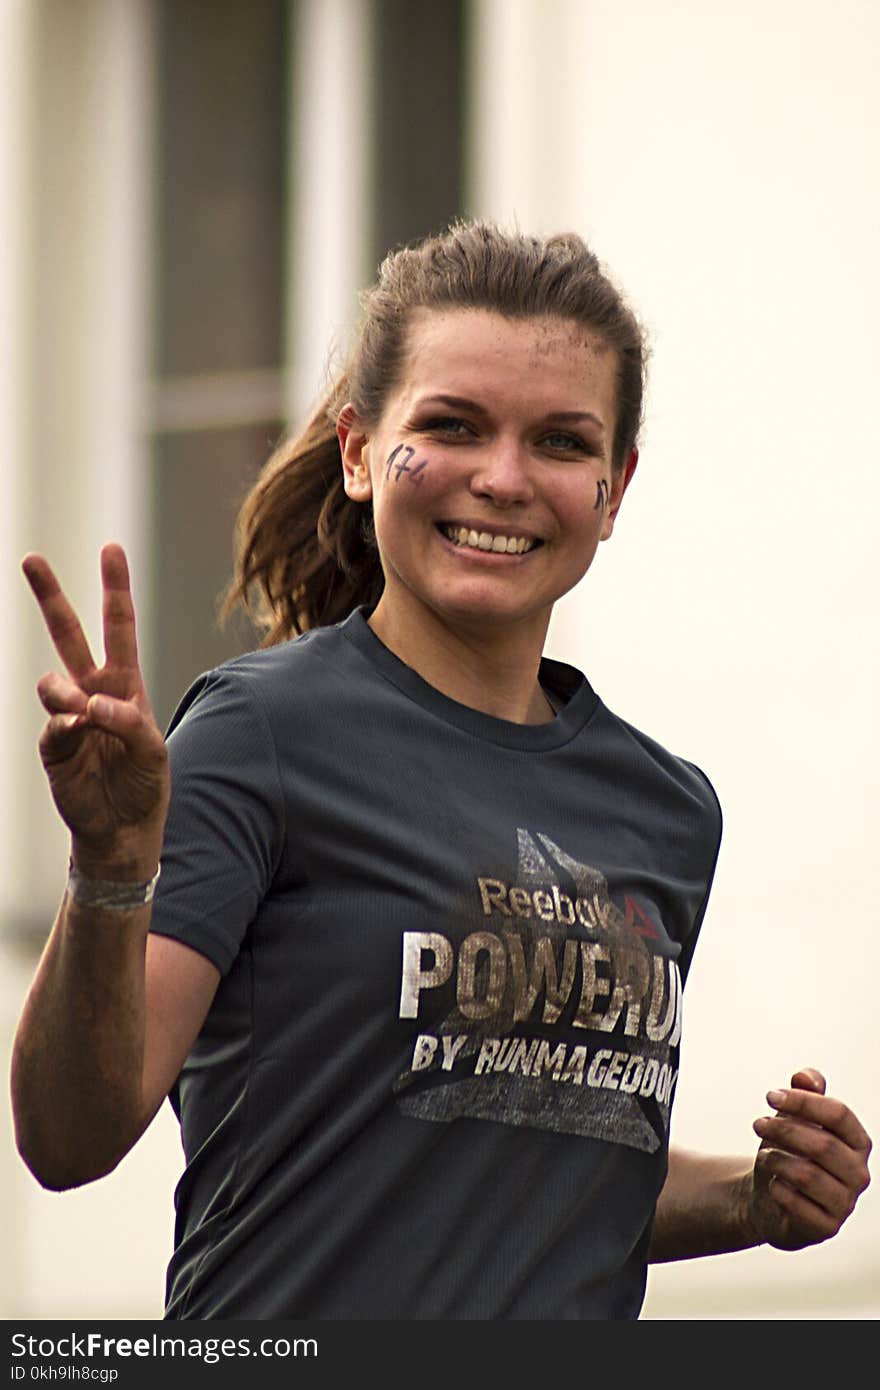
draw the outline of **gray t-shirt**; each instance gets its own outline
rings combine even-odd
[[[563,706],[552,723],[520,726],[457,704],[426,683],[378,641],[360,608],[341,624],[227,663],[196,681],[176,713],[169,733],[173,794],[152,928],[203,953],[223,972],[215,1002],[170,1098],[180,1119],[187,1166],[178,1188],[175,1250],[168,1272],[166,1318],[532,1319],[633,1318],[640,1310],[654,1205],[666,1173],[669,1116],[678,1068],[682,988],[714,873],[722,822],[717,800],[703,774],[608,712],[579,671],[545,659],[540,679]]]

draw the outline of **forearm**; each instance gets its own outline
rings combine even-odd
[[[144,1127],[143,1096],[145,952],[151,905],[123,912],[78,906],[65,897],[24,1007],[15,1038],[12,1057],[11,1089],[17,1144],[24,1160],[43,1186],[58,1189],[79,1185],[108,1173],[133,1144]]]
[[[658,1200],[649,1257],[650,1262],[663,1262],[742,1250],[760,1243],[750,1222],[750,1203],[753,1161],[748,1158],[705,1155],[674,1148],[670,1150],[668,1177]]]

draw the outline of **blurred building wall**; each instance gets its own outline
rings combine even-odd
[[[171,562],[168,533],[157,533],[153,439],[171,422],[221,430],[256,429],[261,450],[271,421],[295,420],[322,387],[332,345],[343,345],[357,310],[353,297],[391,241],[419,232],[463,207],[535,230],[580,229],[627,290],[652,335],[654,356],[642,461],[614,538],[581,589],[558,606],[550,651],[583,667],[611,708],[710,772],[727,812],[717,884],[689,985],[674,1138],[689,1146],[748,1152],[765,1091],[805,1063],[827,1068],[830,1084],[879,1132],[872,991],[880,963],[868,881],[879,767],[873,713],[878,670],[873,606],[878,562],[869,532],[877,501],[872,332],[880,296],[873,261],[880,211],[877,96],[871,57],[880,38],[880,12],[865,0],[704,3],[692,0],[474,0],[419,28],[419,5],[376,12],[369,0],[303,0],[289,5],[281,286],[284,308],[278,360],[243,364],[235,379],[154,379],[155,334],[160,0],[0,0],[0,206],[8,232],[0,249],[0,416],[8,446],[3,455],[3,750],[9,775],[0,794],[0,1031],[5,1051],[65,874],[66,842],[49,803],[35,749],[41,718],[32,685],[53,658],[16,565],[26,549],[43,549],[56,564],[95,641],[99,635],[98,546],[113,535],[131,554],[147,673],[162,663],[156,573]],[[17,1160],[8,1126],[0,1142],[0,1219],[7,1234],[0,1309],[2,1317],[159,1317],[181,1151],[169,1107],[112,1177],[73,1194],[44,1194]],[[839,1240],[792,1257],[765,1250],[653,1271],[646,1316],[877,1316],[879,1203],[872,1190]],[[450,144],[440,198],[414,177],[410,209],[399,192],[421,142],[393,144],[393,132],[419,99],[409,70],[428,61],[418,42],[447,45],[434,101],[451,100],[441,130],[467,119],[468,176],[459,181]],[[229,499],[202,492],[185,540],[197,564],[224,529]],[[410,86],[381,106],[394,77]],[[207,632],[213,613],[190,614]]]
[[[880,10],[864,0],[703,3],[699,0],[480,0],[475,9],[472,210],[547,231],[573,227],[583,233],[627,291],[649,331],[654,353],[642,458],[613,537],[585,582],[556,608],[549,650],[582,666],[610,707],[710,773],[724,805],[726,827],[715,887],[689,982],[673,1137],[688,1147],[747,1152],[767,1088],[787,1084],[795,1067],[817,1065],[875,1135],[880,1131],[875,983],[880,975],[880,946],[871,908],[880,744],[876,732],[878,554],[873,523],[880,497],[876,411],[877,235],[880,224],[880,121],[874,60],[880,41]],[[650,1277],[646,1316],[847,1316],[860,1307],[880,1312],[880,1194],[874,1185],[837,1241],[791,1257],[767,1250],[659,1268]]]
[[[53,918],[65,878],[67,839],[51,805],[35,749],[42,718],[33,685],[55,662],[17,566],[25,550],[42,549],[56,563],[93,639],[99,635],[98,551],[104,539],[120,538],[128,550],[140,598],[145,601],[144,573],[149,562],[143,407],[150,333],[149,301],[152,11],[146,2],[104,0],[3,0],[0,60],[3,64],[2,185],[5,234],[1,262],[12,314],[2,316],[2,350],[11,374],[3,373],[4,485],[2,569],[4,732],[7,771],[0,797],[0,841],[3,865],[0,911],[0,1029],[7,1066],[12,1034],[40,943]],[[169,1242],[167,1215],[158,1226],[141,1177],[150,1146],[100,1205],[100,1190],[60,1198],[41,1191],[16,1156],[8,1121],[0,1134],[0,1220],[5,1234],[0,1316],[65,1317],[78,1313],[161,1307],[155,1274]],[[140,602],[141,629],[149,631],[148,604]]]

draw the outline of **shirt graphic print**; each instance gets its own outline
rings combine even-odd
[[[408,1116],[447,1122],[461,1115],[591,1137],[654,1153],[666,1141],[681,1031],[682,985],[676,958],[680,948],[666,937],[655,908],[627,892],[615,903],[603,873],[572,858],[546,835],[519,828],[516,883],[481,874],[476,880],[470,929],[457,943],[438,931],[403,933],[400,1017],[419,1020],[409,1068],[396,1079],[395,1090],[400,1110]],[[455,1003],[438,1018],[431,1016],[432,997],[448,997],[454,987]]]

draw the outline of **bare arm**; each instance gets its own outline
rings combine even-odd
[[[23,1159],[42,1185],[58,1190],[93,1181],[111,1171],[143,1134],[170,1090],[201,1027],[219,982],[219,971],[204,957],[172,939],[148,934],[150,907],[123,914],[79,909],[63,903],[22,1012],[12,1053],[11,1087],[17,1144]]]
[[[81,906],[66,893],[23,1010],[14,1042],[11,1077],[12,1103],[18,1149],[39,1181],[52,1188],[72,1187],[108,1173],[140,1137],[170,1088],[209,1008],[220,975],[211,963],[182,945],[148,935],[151,905],[125,910]],[[58,810],[71,831],[72,861],[85,876],[118,884],[144,882],[153,876],[159,861],[169,794],[167,753],[144,690],[137,659],[134,616],[124,552],[116,545],[102,550],[105,664],[97,668],[80,624],[45,559],[28,556],[23,565],[67,674],[51,673],[38,682],[38,694],[50,717],[40,739],[40,752]]]
[[[825,1079],[811,1068],[794,1073],[790,1089],[770,1093],[777,1114],[760,1118],[754,1126],[762,1141],[756,1158],[716,1157],[672,1148],[667,1179],[658,1202],[649,1260],[659,1262],[734,1251],[765,1243],[784,1250],[799,1249],[834,1237],[851,1214],[859,1196],[870,1183],[868,1163],[872,1142],[853,1112],[844,1103],[825,1094]]]
[[[752,1182],[752,1161],[748,1158],[716,1156],[671,1148],[668,1175],[657,1205],[649,1257],[655,1263],[740,1250],[760,1243],[757,1233],[750,1225],[749,1217]]]

